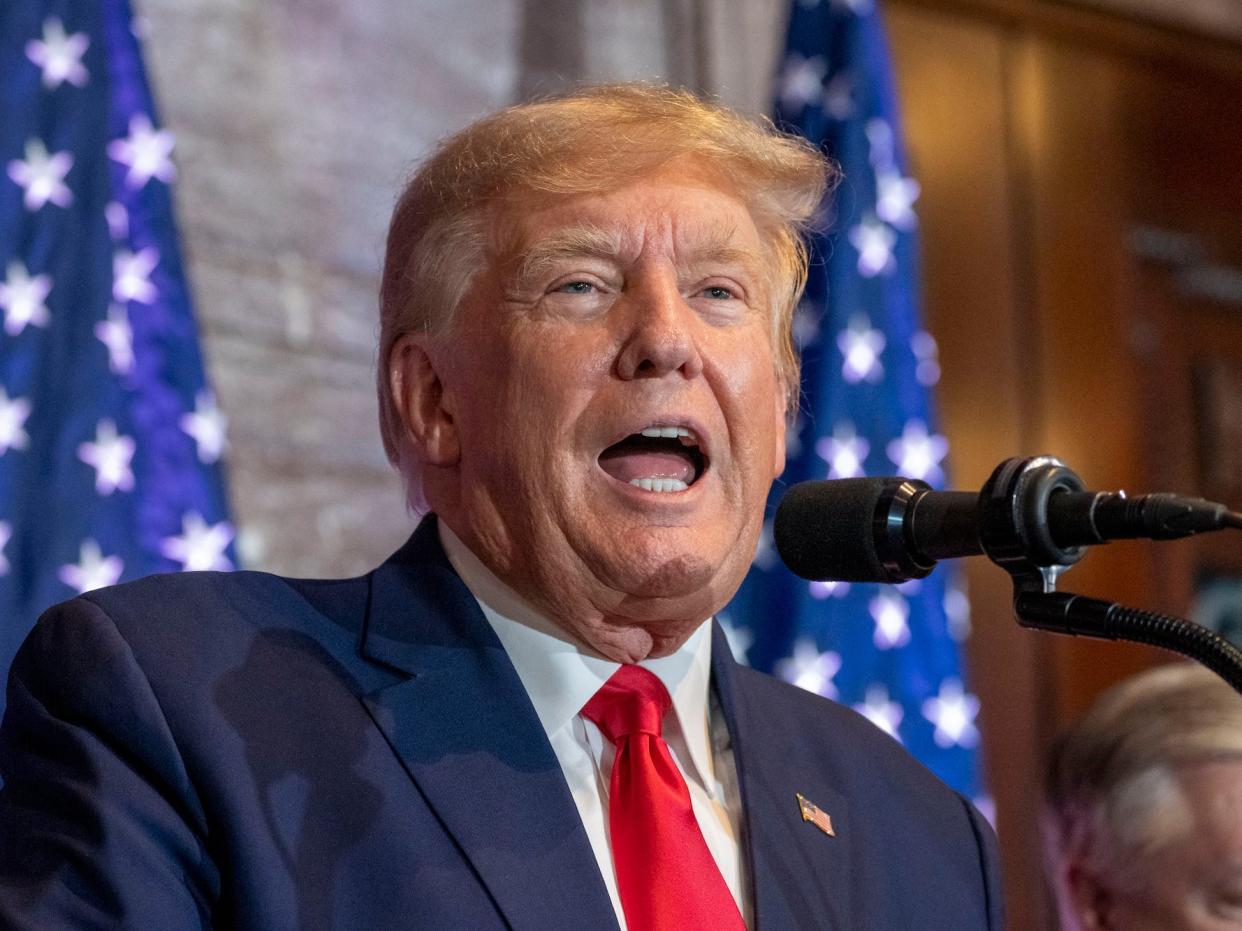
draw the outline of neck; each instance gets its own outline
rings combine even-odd
[[[670,655],[680,649],[704,621],[703,617],[670,619],[652,611],[651,599],[637,599],[617,594],[613,606],[602,608],[588,598],[573,596],[572,586],[565,586],[556,600],[527,595],[522,588],[502,576],[444,519],[438,521],[441,542],[455,570],[478,599],[500,614],[564,640],[589,653],[620,663],[636,663],[646,659]],[[632,616],[637,608],[645,609],[642,617]]]

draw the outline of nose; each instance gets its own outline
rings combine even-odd
[[[680,293],[674,280],[661,280],[646,283],[627,296],[626,334],[617,362],[617,374],[624,380],[643,378],[657,378],[676,373],[687,379],[697,377],[703,370],[703,362],[696,337],[697,329],[703,324],[694,310]]]

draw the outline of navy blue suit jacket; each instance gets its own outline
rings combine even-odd
[[[22,649],[12,669],[0,749],[0,926],[7,928],[261,929],[615,929],[610,901],[561,769],[514,669],[473,599],[445,558],[430,518],[398,553],[367,577],[307,582],[254,573],[167,575],[94,592],[49,610]],[[1000,897],[992,833],[971,806],[920,767],[893,741],[852,711],[734,663],[719,629],[715,630],[712,679],[732,737],[744,808],[742,841],[759,929],[1001,929]],[[835,838],[800,818],[798,792],[832,815]]]

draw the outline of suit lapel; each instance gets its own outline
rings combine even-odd
[[[736,664],[721,627],[713,622],[713,682],[730,734],[744,813],[743,843],[753,892],[755,926],[757,930],[788,928],[848,929],[850,910],[850,822],[845,800],[834,790],[816,768],[800,761],[806,758],[794,741],[778,737],[788,730],[772,718],[782,710],[763,702],[745,680],[751,673]],[[830,815],[835,836],[828,836],[802,816],[796,796],[800,793]]]
[[[409,676],[364,698],[364,704],[415,783],[473,866],[512,928],[616,927],[615,915],[589,842],[559,764],[515,670],[470,593],[451,568],[439,544],[434,518],[427,518],[402,550],[373,574],[370,611],[361,647],[363,655]]]

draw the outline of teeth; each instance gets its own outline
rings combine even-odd
[[[651,426],[642,430],[640,435],[651,438],[681,438],[686,445],[693,445],[693,440],[691,432],[686,427],[672,426]]]
[[[631,480],[630,484],[645,490],[661,493],[678,492],[686,490],[689,486],[678,478],[641,478]]]

